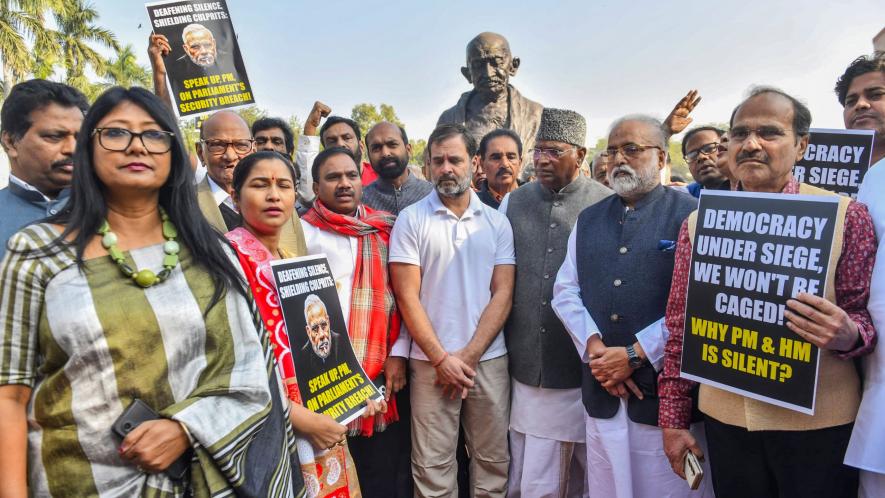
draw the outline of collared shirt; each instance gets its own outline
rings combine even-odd
[[[459,218],[443,204],[436,192],[400,212],[391,234],[389,259],[390,263],[403,263],[420,266],[422,275],[419,299],[444,350],[452,352],[462,349],[473,337],[480,317],[491,298],[490,286],[494,267],[498,265],[515,265],[515,257],[512,230],[506,217],[482,203],[471,190],[469,207]],[[500,331],[479,360],[483,361],[507,354],[503,335]],[[405,356],[410,348],[410,337],[405,325],[391,352],[392,356]],[[413,347],[410,354],[411,359],[429,360],[420,347]]]
[[[392,183],[384,179],[379,179],[364,187],[363,191],[362,202],[371,208],[385,211],[398,215],[402,210],[427,196],[433,189],[432,182],[420,179],[409,171],[407,179],[399,188],[394,187]]]
[[[9,173],[9,181],[28,191],[37,193],[42,197],[45,202],[49,203],[54,200],[47,196],[42,192],[28,183],[14,175],[15,174]]]
[[[481,201],[487,205],[495,209],[499,209],[502,201],[509,193],[501,194],[498,193],[489,187],[487,183],[483,183],[482,187],[477,193]],[[506,212],[506,210],[502,210],[502,212]]]
[[[69,199],[70,189],[63,189],[55,199],[50,199],[36,188],[11,174],[9,175],[9,184],[4,188],[0,189],[0,207],[3,211],[0,217],[0,259],[4,256],[6,252],[8,239],[19,230],[34,222],[56,214],[63,209]]]
[[[216,183],[208,174],[206,177],[207,180],[217,205],[221,206],[223,204],[235,211],[237,211],[236,207],[229,193]]]
[[[835,354],[838,358],[849,359],[870,353],[876,344],[876,333],[867,306],[870,293],[870,282],[875,258],[876,240],[873,224],[866,206],[857,202],[850,202],[846,212],[842,251],[835,273],[835,293],[836,303],[857,325],[862,345],[848,352]],[[666,326],[670,333],[665,349],[664,369],[659,379],[660,410],[659,423],[662,428],[689,428],[691,405],[690,391],[696,383],[680,377],[681,358],[683,342],[685,311],[692,248],[687,222],[683,222],[679,236],[671,290],[666,311]],[[792,178],[782,190],[782,194],[799,194],[799,183]]]

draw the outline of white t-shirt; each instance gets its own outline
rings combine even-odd
[[[450,353],[462,349],[473,336],[481,314],[490,301],[492,276],[495,265],[515,265],[515,257],[512,231],[508,218],[482,202],[472,191],[469,206],[460,219],[441,203],[438,193],[434,192],[402,211],[398,217],[391,234],[389,261],[420,266],[422,275],[420,301],[444,349]],[[482,361],[502,356],[506,351],[503,335],[500,331],[480,360]],[[404,325],[390,355],[405,356],[409,350],[411,340]],[[420,347],[413,347],[410,353],[412,359],[429,360]]]

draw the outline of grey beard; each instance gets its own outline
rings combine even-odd
[[[462,178],[458,178],[457,183],[453,186],[445,185],[447,186],[442,186],[438,178],[434,183],[435,189],[441,196],[453,198],[458,197],[470,188],[470,176],[465,176]]]
[[[650,174],[642,175],[638,174],[633,168],[625,164],[614,168],[609,174],[608,179],[611,188],[620,196],[629,196],[647,193],[656,187],[658,183],[658,179],[657,172],[652,170]],[[623,171],[629,173],[628,177],[620,176],[616,177],[615,173]]]

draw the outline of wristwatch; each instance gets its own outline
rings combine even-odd
[[[636,353],[633,345],[626,346],[626,350],[628,358],[628,363],[631,368],[636,369],[642,365],[643,361]]]

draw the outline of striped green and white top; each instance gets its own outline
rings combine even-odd
[[[125,277],[108,257],[86,260],[84,272],[78,268],[72,247],[50,256],[34,257],[35,251],[48,245],[60,234],[50,225],[38,223],[12,236],[0,275],[0,385],[19,384],[33,388],[28,411],[29,493],[36,496],[182,496],[189,487],[194,496],[219,496],[232,493],[247,494],[240,489],[250,478],[250,451],[262,452],[261,483],[247,484],[267,496],[294,496],[290,464],[294,445],[285,399],[264,329],[252,302],[232,290],[206,314],[215,287],[209,275],[197,265],[185,247],[180,252],[180,264],[165,282],[144,290]],[[178,484],[162,474],[145,475],[119,457],[117,449],[121,441],[111,433],[111,425],[135,397],[144,401],[162,415],[184,423],[194,442],[195,454],[189,480]],[[125,255],[132,268],[162,268],[162,244],[131,251]],[[257,449],[249,447],[260,435],[279,434],[276,441],[262,440]],[[232,251],[231,264],[239,267]],[[271,416],[274,409],[286,416]]]

